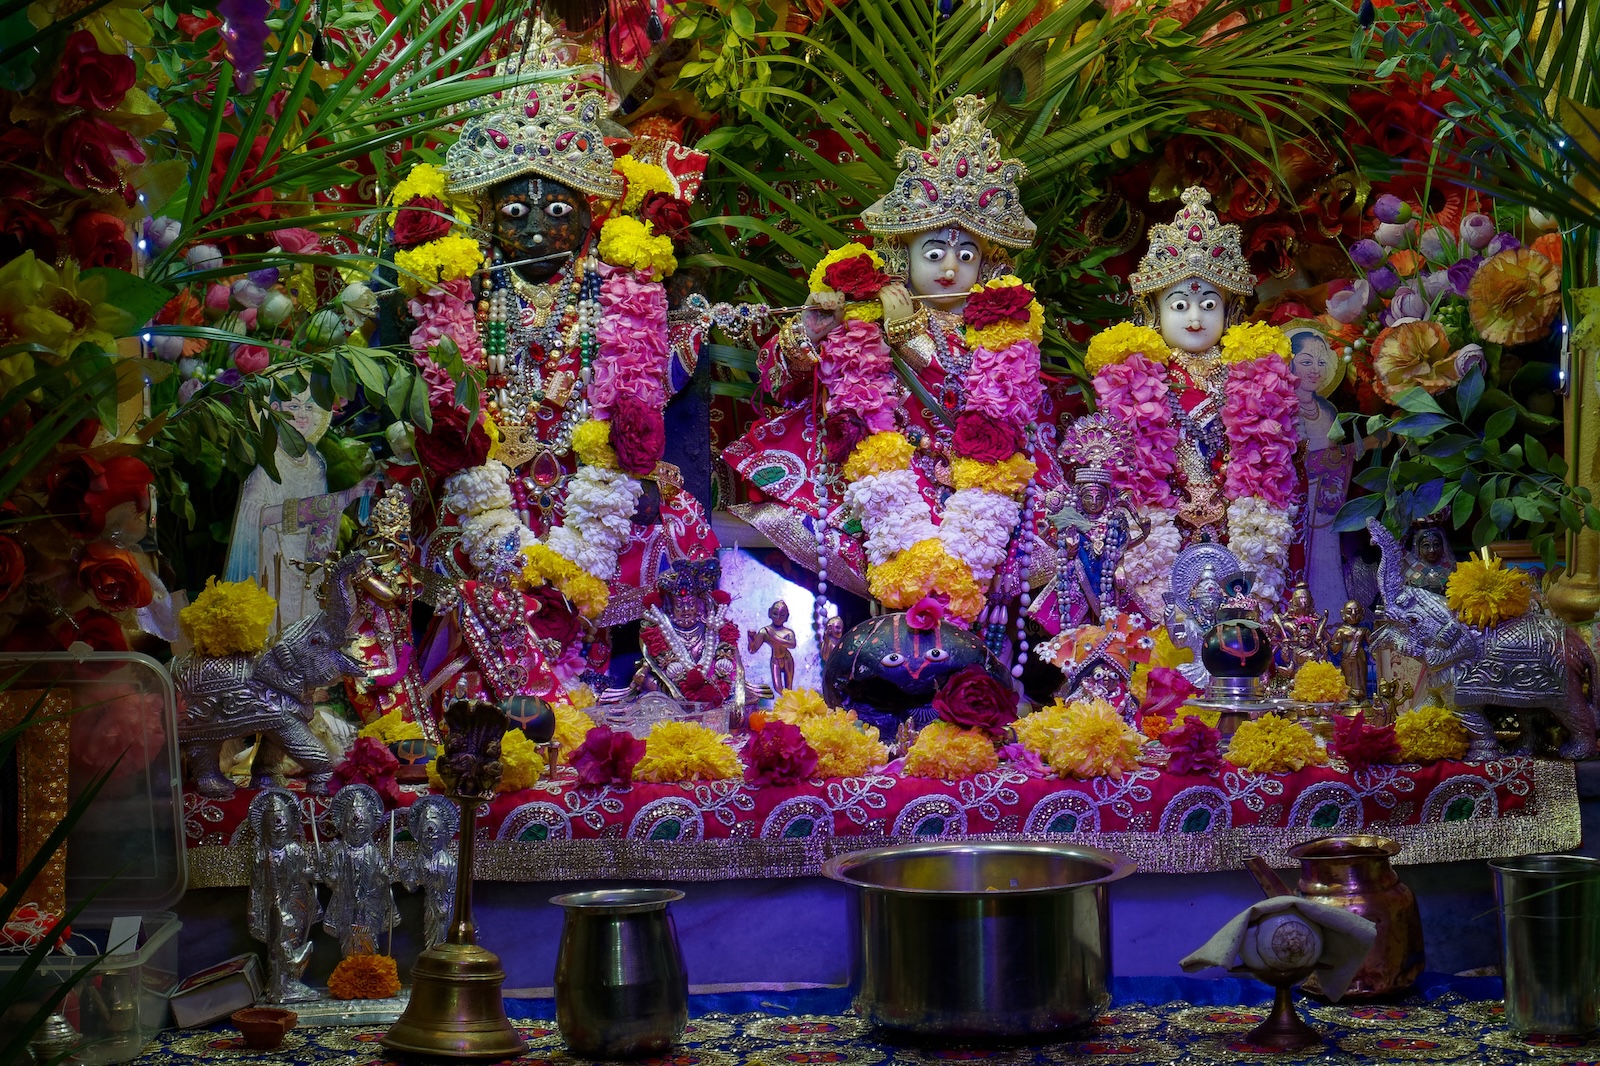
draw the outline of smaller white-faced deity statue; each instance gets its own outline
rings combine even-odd
[[[392,890],[394,878],[389,859],[374,837],[383,816],[383,803],[375,789],[365,784],[349,784],[340,790],[329,808],[338,836],[328,844],[319,870],[320,880],[331,889],[324,919],[324,930],[338,938],[343,956],[378,953],[378,937],[399,922]]]
[[[279,789],[264,789],[251,801],[248,816],[255,839],[255,855],[250,877],[248,929],[251,937],[267,945],[267,968],[266,999],[274,1004],[316,999],[318,994],[301,981],[312,950],[311,933],[320,914],[313,858],[306,848],[298,804],[292,793]]]
[[[409,830],[416,844],[415,854],[401,872],[403,882],[409,890],[424,892],[424,947],[431,947],[446,941],[453,912],[457,877],[457,856],[453,840],[459,828],[459,810],[454,802],[442,796],[425,796],[413,803],[408,812]]]
[[[793,652],[799,642],[794,630],[788,626],[789,608],[785,601],[777,600],[769,607],[768,614],[770,624],[758,630],[747,632],[747,651],[752,654],[758,653],[763,646],[771,648],[770,669],[772,692],[777,694],[793,687],[795,664]]]

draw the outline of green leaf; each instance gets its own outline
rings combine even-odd
[[[1484,392],[1484,379],[1482,369],[1475,367],[1459,384],[1455,391],[1456,401],[1462,420],[1466,420],[1475,409]]]
[[[345,349],[348,353],[356,375],[362,386],[368,393],[369,402],[376,404],[385,394],[388,388],[388,376],[379,361],[387,354],[379,350],[350,346]]]
[[[1410,438],[1419,438],[1426,437],[1447,426],[1454,424],[1455,420],[1442,413],[1417,413],[1408,415],[1392,423],[1389,427],[1391,431],[1398,435]]]
[[[1333,527],[1333,532],[1350,532],[1363,529],[1369,519],[1378,517],[1383,511],[1384,497],[1374,494],[1351,499],[1343,505],[1335,517]]]
[[[754,36],[755,30],[755,18],[752,10],[742,4],[735,4],[729,14],[731,27],[736,35],[742,38],[750,38]]]
[[[343,349],[336,349],[332,354],[330,370],[330,383],[334,392],[342,399],[350,399],[354,397],[356,389],[351,370],[350,362]]]
[[[1447,434],[1429,442],[1422,448],[1423,454],[1433,458],[1447,458],[1458,454],[1474,442],[1475,438],[1462,434]]]
[[[1458,530],[1464,526],[1475,509],[1476,499],[1474,494],[1464,491],[1457,494],[1451,504],[1452,524],[1453,528]]]
[[[1381,492],[1386,490],[1391,477],[1391,469],[1386,466],[1372,466],[1358,472],[1352,479],[1356,485],[1371,492]]]
[[[105,286],[105,302],[115,306],[124,313],[125,319],[122,327],[125,335],[133,335],[158,312],[175,295],[175,291],[123,270],[102,266],[81,271],[80,278],[101,281]]]
[[[1559,501],[1558,508],[1559,518],[1565,528],[1576,531],[1582,528],[1582,515],[1578,508],[1570,500],[1563,498]]]
[[[1395,397],[1395,401],[1402,410],[1412,413],[1423,413],[1444,414],[1443,410],[1433,396],[1424,389],[1419,387],[1411,387]]]
[[[1524,437],[1524,453],[1528,466],[1536,472],[1544,472],[1548,464],[1548,453],[1544,445],[1530,434]]]
[[[1511,498],[1501,498],[1493,500],[1489,509],[1489,517],[1499,531],[1503,531],[1509,526],[1516,513],[1516,507]]]
[[[1516,420],[1517,411],[1513,408],[1506,408],[1496,412],[1488,418],[1484,428],[1484,437],[1487,442],[1497,440],[1510,431]]]

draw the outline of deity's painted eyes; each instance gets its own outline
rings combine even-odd
[[[949,653],[945,649],[938,647],[930,649],[926,654],[926,658],[930,661],[935,662],[940,662],[945,660],[949,657]]]
[[[936,263],[942,261],[946,254],[947,249],[940,247],[929,247],[923,251],[923,257],[927,262]]]
[[[882,665],[889,667],[895,667],[906,663],[906,657],[898,652],[890,652],[881,658]]]
[[[506,217],[513,219],[520,219],[526,217],[531,213],[530,208],[526,204],[518,202],[513,202],[505,205],[501,208],[501,213]]]
[[[545,207],[545,212],[549,217],[557,219],[563,218],[572,213],[574,209],[572,204],[561,201],[555,201]]]
[[[975,261],[977,258],[977,253],[973,249],[967,248],[961,248],[957,254],[961,262],[968,263]]]
[[[1200,305],[1201,309],[1205,311],[1212,311],[1218,309],[1220,305],[1220,301],[1214,297],[1206,297],[1201,300]]]

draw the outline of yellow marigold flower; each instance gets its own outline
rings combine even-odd
[[[1096,699],[1073,702],[1065,707],[1056,718],[1048,745],[1040,755],[1060,776],[1081,779],[1109,776],[1119,777],[1137,766],[1137,758],[1143,739],[1107,701]]]
[[[892,609],[904,609],[913,605],[931,590],[946,553],[937,538],[929,538],[918,542],[878,566],[868,566],[869,591],[872,597]]]
[[[594,691],[588,684],[578,684],[556,698],[563,704],[575,710],[582,710],[596,705],[598,701]]]
[[[952,481],[956,489],[982,488],[1002,495],[1019,496],[1037,470],[1036,464],[1027,458],[1025,454],[1019,452],[999,463],[989,464],[963,457],[955,458],[951,464]]]
[[[1291,350],[1288,339],[1281,329],[1263,322],[1247,322],[1230,327],[1223,335],[1221,343],[1221,361],[1227,364],[1247,362],[1270,355],[1286,360]]]
[[[1328,761],[1327,755],[1317,744],[1311,733],[1299,724],[1269,713],[1258,719],[1240,724],[1225,753],[1228,761],[1239,768],[1256,773],[1281,773],[1298,770],[1308,765],[1321,765]]]
[[[1043,340],[1044,314],[1042,306],[1036,298],[1028,304],[1028,321],[1024,323],[1007,320],[979,329],[966,329],[965,338],[969,348],[983,347],[991,351],[1001,351],[1020,340],[1026,339],[1037,345]],[[1026,285],[1021,279],[1013,275],[1005,275],[986,284],[980,284],[971,291],[975,293],[989,289],[998,289]]]
[[[626,191],[618,208],[622,213],[635,214],[650,193],[656,192],[672,195],[676,195],[676,188],[671,178],[665,170],[659,166],[634,159],[631,155],[622,155],[615,158],[614,171],[626,178]]]
[[[205,588],[190,605],[180,612],[180,624],[198,654],[205,656],[258,653],[266,647],[277,605],[273,597],[258,586],[253,578],[240,582],[218,582],[214,576],[208,578]]]
[[[547,583],[558,584],[578,573],[578,567],[543,544],[536,543],[523,548],[524,564],[523,579],[529,588],[536,588]]]
[[[446,203],[457,218],[469,223],[475,219],[476,207],[471,195],[451,193],[447,176],[436,166],[426,163],[419,163],[394,187],[387,202],[396,209],[416,197],[433,197]],[[397,221],[398,209],[389,213],[387,221],[391,226]]]
[[[1295,676],[1290,694],[1292,699],[1313,703],[1328,703],[1341,702],[1349,698],[1349,688],[1341,669],[1326,661],[1313,661],[1303,665]]]
[[[829,715],[831,711],[820,693],[814,689],[787,689],[776,694],[773,705],[772,714],[776,717],[791,724],[800,724],[808,718]]]
[[[605,222],[602,227],[597,251],[601,259],[613,266],[631,269],[659,280],[669,276],[676,270],[677,262],[670,237],[655,235],[653,224],[625,216],[615,216]]]
[[[903,434],[895,431],[873,433],[855,447],[843,468],[842,473],[847,481],[854,482],[869,475],[908,469],[915,449]]]
[[[944,553],[935,576],[934,589],[946,596],[946,611],[953,620],[969,624],[983,609],[985,602],[985,593],[966,564],[948,553]]]
[[[393,261],[400,272],[400,283],[407,292],[414,293],[428,286],[468,277],[477,271],[483,261],[482,252],[475,238],[456,235],[447,235],[412,249],[395,251]]]
[[[504,793],[530,788],[539,780],[545,769],[546,765],[538,746],[519,729],[512,729],[505,732],[501,744],[501,760],[504,771],[496,791]]]
[[[810,292],[829,292],[834,291],[825,283],[824,276],[828,267],[836,263],[862,255],[868,256],[875,268],[883,268],[884,262],[880,255],[859,242],[850,242],[824,255],[809,275],[808,286]]]
[[[958,780],[998,767],[998,757],[993,743],[986,734],[977,730],[962,729],[946,721],[936,720],[921,730],[905,758],[905,772],[907,776],[936,778],[951,781]]]
[[[1178,647],[1172,640],[1166,626],[1158,626],[1149,664],[1153,667],[1176,667],[1193,661],[1194,655],[1191,649]]]
[[[1409,763],[1427,763],[1445,759],[1462,759],[1470,749],[1470,736],[1463,722],[1451,711],[1439,705],[1427,705],[1401,714],[1395,722],[1395,736],[1403,761]]]
[[[1108,366],[1122,362],[1132,355],[1139,353],[1158,363],[1165,363],[1170,356],[1170,347],[1156,329],[1127,322],[1119,322],[1098,333],[1090,340],[1085,360],[1085,371],[1092,376]]]
[[[818,777],[858,777],[877,767],[885,765],[889,759],[888,751],[880,741],[878,729],[857,722],[854,715],[845,711],[829,711],[822,714],[807,715],[799,720],[798,724],[805,739],[815,752],[818,760],[817,773]]]
[[[654,724],[646,740],[646,753],[634,771],[634,780],[662,783],[692,780],[719,780],[743,776],[742,766],[737,755],[721,735],[698,723],[665,721]]]
[[[1521,616],[1529,609],[1532,589],[1528,576],[1524,571],[1506,568],[1498,556],[1486,560],[1479,556],[1472,556],[1458,564],[1447,583],[1446,592],[1447,603],[1462,621],[1474,626],[1492,626],[1504,620]]]
[[[607,420],[589,419],[577,427],[572,436],[572,447],[581,464],[608,469],[618,469],[618,458],[610,443],[610,425]]]
[[[883,309],[881,303],[865,301],[851,303],[846,306],[844,314],[844,321],[876,322],[883,318]]]
[[[485,410],[483,417],[484,429],[490,443],[488,458],[493,459],[499,459],[498,452],[504,436],[493,415]]]
[[[589,731],[597,726],[594,720],[583,710],[564,702],[557,702],[552,705],[556,720],[554,733],[552,739],[561,745],[561,762],[569,762],[572,755],[585,740]],[[592,691],[585,686],[580,686],[584,691],[589,692],[592,699]]]
[[[557,582],[558,588],[579,610],[585,618],[592,619],[597,618],[605,609],[609,600],[609,591],[605,582],[583,571],[578,571]]]
[[[1156,715],[1151,715],[1144,718],[1141,722],[1141,732],[1147,737],[1153,740],[1158,740],[1173,728],[1173,719]]]
[[[330,975],[328,987],[331,996],[338,1000],[385,999],[396,995],[401,988],[396,960],[389,956],[373,954],[356,954],[342,958]]]
[[[390,745],[403,740],[422,739],[424,734],[418,722],[404,720],[401,710],[396,709],[365,725],[358,733],[358,737],[365,737],[374,739],[385,745]]]
[[[1070,705],[1058,698],[1048,707],[1041,708],[1018,719],[1013,727],[1019,743],[1042,758],[1046,756],[1051,743],[1063,726]]]

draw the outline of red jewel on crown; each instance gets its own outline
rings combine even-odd
[[[1203,235],[1202,228],[1198,225],[1192,225],[1188,232],[1189,239],[1194,242],[1201,242]]]

